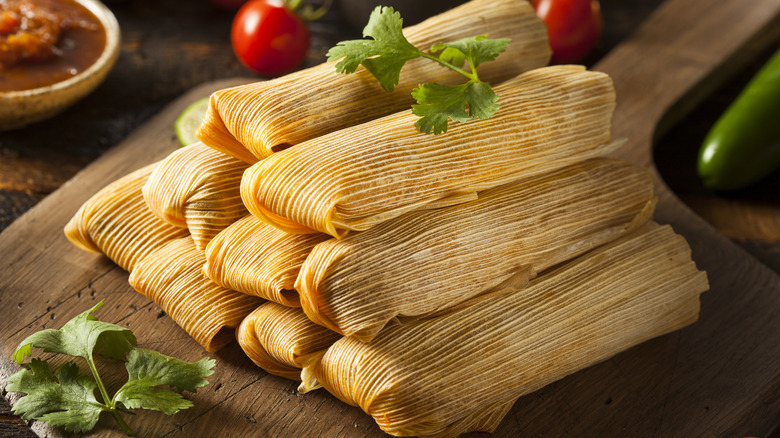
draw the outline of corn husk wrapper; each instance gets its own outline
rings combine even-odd
[[[305,233],[314,230],[342,238],[349,229],[361,231],[410,211],[435,208],[464,202],[476,198],[476,192],[608,153],[618,146],[610,140],[611,117],[615,104],[615,92],[610,78],[602,73],[587,71],[581,66],[559,66],[532,70],[495,88],[502,106],[490,119],[452,125],[446,134],[436,136],[420,134],[413,125],[417,117],[407,111],[313,139],[276,154],[250,167],[243,175],[240,194],[249,211],[263,220],[291,233]]]
[[[148,209],[142,195],[142,188],[158,162],[131,173],[105,187],[84,203],[65,227],[64,231],[67,238],[76,246],[84,250],[103,253],[123,269],[129,271],[142,259],[169,241],[189,235],[188,230],[170,225],[161,220]]]
[[[240,197],[240,181],[247,164],[213,149],[201,143],[195,144],[176,150],[160,163],[143,187],[143,196],[150,209],[162,219],[175,226],[188,228],[198,249],[204,250],[208,242],[223,229],[247,214]]]
[[[221,287],[213,283],[201,273],[205,260],[203,252],[197,249],[190,237],[184,237],[170,242],[139,262],[131,272],[129,280],[132,287],[159,305],[182,328],[209,352],[217,351],[234,339],[234,328],[238,326],[244,318],[262,303],[261,299]]]
[[[649,224],[637,233],[631,234],[539,276],[525,290],[497,292],[495,296],[430,319],[389,327],[369,344],[353,338],[343,338],[329,348],[322,358],[312,364],[314,380],[304,382],[303,389],[316,387],[320,383],[344,402],[359,406],[373,417],[384,431],[399,436],[446,437],[472,431],[493,431],[517,398],[651,338],[679,329],[696,321],[699,310],[699,294],[708,288],[706,274],[696,269],[686,242],[669,228]]]
[[[376,80],[361,66],[355,74],[344,75],[336,72],[335,63],[327,63],[271,80],[219,91],[212,95],[209,109],[197,136],[206,144],[242,160],[252,163],[290,145],[410,107],[413,102],[411,91],[421,83],[435,82],[452,85],[465,83],[464,77],[429,60],[420,58],[408,62],[401,72],[399,82],[392,93],[385,92]],[[545,26],[527,2],[514,0],[475,0],[405,29],[404,34],[411,43],[425,51],[435,44],[486,34],[491,38],[512,38],[509,48],[494,61],[479,65],[479,76],[483,80],[495,83],[508,79],[522,72],[546,65],[551,54]]]
[[[645,169],[617,160],[600,158],[573,165],[560,170],[482,192],[478,200],[444,209],[410,213],[369,230],[340,240],[332,239],[316,246],[303,264],[296,285],[304,311],[315,322],[347,336],[369,342],[392,318],[421,316],[442,310],[507,283],[520,287],[538,272],[612,240],[649,220],[655,205],[651,178]]]
[[[254,363],[269,373],[293,380],[301,380],[301,369],[315,357],[319,357],[328,347],[342,337],[338,334],[311,322],[300,309],[287,307],[271,302],[263,304],[245,318],[237,330],[236,337],[242,349]]]
[[[247,215],[221,232],[209,242],[205,252],[206,260],[204,267],[204,274],[216,283],[224,287],[248,294],[258,296],[287,306],[300,307],[300,300],[298,294],[294,289],[294,284],[301,266],[313,247],[330,237],[323,234],[289,234],[263,222],[251,215]]]

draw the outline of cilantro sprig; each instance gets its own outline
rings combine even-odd
[[[374,9],[362,34],[370,39],[342,41],[328,51],[328,61],[340,61],[335,65],[338,73],[353,74],[361,64],[375,77],[386,91],[392,92],[399,82],[401,69],[409,61],[421,57],[429,59],[465,76],[469,81],[461,85],[449,86],[436,83],[418,85],[411,93],[418,105],[412,105],[412,112],[421,118],[415,124],[421,132],[439,134],[447,131],[449,120],[464,122],[474,118],[487,119],[499,108],[497,96],[488,83],[480,80],[476,70],[482,63],[495,60],[508,46],[510,39],[489,39],[484,35],[467,38],[453,42],[436,44],[431,47],[431,53],[427,53],[412,45],[402,33],[403,21],[399,13],[392,8],[380,6]]]
[[[110,413],[128,436],[133,432],[118,412],[137,408],[161,411],[169,416],[194,405],[179,392],[159,387],[164,386],[193,392],[209,383],[205,378],[213,374],[214,360],[207,358],[191,363],[148,350],[136,347],[136,338],[130,330],[114,324],[99,321],[91,313],[103,305],[103,301],[70,320],[60,329],[49,329],[37,332],[22,341],[12,357],[21,365],[26,357],[31,355],[32,347],[41,348],[45,351],[83,358],[87,363],[95,380],[79,374],[79,367],[73,362],[64,363],[53,374],[47,361],[35,358],[30,361],[28,369],[22,369],[9,378],[8,392],[25,393],[13,407],[13,412],[26,420],[36,419],[63,428],[69,432],[85,433],[93,429],[103,411]],[[110,398],[95,364],[94,355],[126,361],[128,381]],[[102,402],[95,397],[95,389],[99,390]]]

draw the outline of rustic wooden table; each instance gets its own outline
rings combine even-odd
[[[121,140],[170,101],[198,84],[220,78],[253,75],[236,60],[230,45],[229,32],[232,14],[218,9],[205,0],[107,1],[116,15],[123,32],[122,53],[114,69],[104,84],[84,100],[57,117],[22,130],[0,133],[0,231],[92,161]],[[753,189],[728,196],[710,193],[701,186],[694,174],[695,153],[703,135],[768,54],[758,54],[758,60],[658,140],[655,156],[657,166],[664,179],[680,198],[728,237],[734,240],[776,271],[780,272],[780,176],[776,175]],[[592,64],[630,34],[662,1],[648,0],[628,2],[617,0],[601,0],[605,21],[605,33],[596,51],[587,62]],[[358,36],[341,19],[336,8],[319,21],[311,24],[312,46],[304,67],[322,63],[326,50],[339,40]],[[0,397],[0,436],[34,436],[23,421],[12,415],[4,397]]]

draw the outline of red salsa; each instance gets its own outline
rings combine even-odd
[[[99,21],[91,12],[73,0],[0,0],[0,91],[10,91],[31,89],[53,84],[67,79],[85,70],[98,59],[106,44],[106,34]]]

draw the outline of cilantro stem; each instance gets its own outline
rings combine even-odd
[[[91,354],[85,357],[89,367],[92,373],[98,387],[104,402],[107,407],[111,408],[111,399],[108,395],[102,380],[99,375],[93,358]]]
[[[476,69],[472,68],[472,74],[448,62],[441,60],[440,58],[430,54],[420,51],[421,56],[432,60],[437,62],[443,66],[463,75],[470,79],[473,82],[481,82],[476,73]],[[471,61],[466,61],[469,62],[469,66],[471,66]]]
[[[118,411],[112,408],[110,411],[113,416],[123,431],[126,435],[131,436],[133,433],[132,429],[129,426],[123,419],[119,414]]]
[[[93,358],[91,354],[85,357],[85,358],[92,373],[99,390],[103,399],[105,408],[110,412],[126,435],[132,435],[133,431],[121,417],[116,409],[114,400],[109,397],[106,388],[99,375]]]

